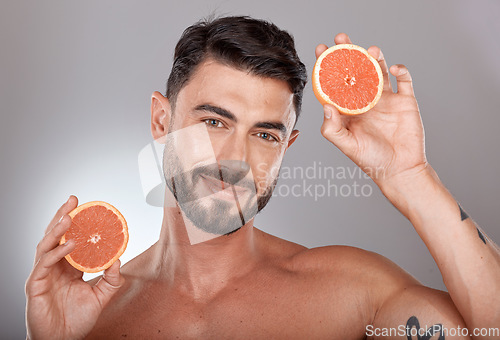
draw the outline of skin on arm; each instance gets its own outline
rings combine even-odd
[[[453,331],[466,328],[465,322],[455,306],[448,293],[430,288],[424,286],[404,270],[388,259],[379,254],[349,247],[344,249],[346,265],[358,267],[358,272],[363,274],[355,281],[362,281],[369,292],[371,305],[370,310],[372,314],[369,322],[365,328],[365,335],[370,339],[469,339],[466,329],[463,336],[457,336]],[[440,338],[441,333],[445,335],[453,334],[454,336]]]
[[[415,177],[412,181],[399,179],[386,185],[383,190],[397,208],[407,216],[426,245],[438,265],[451,298],[469,327],[487,328],[500,326],[500,254],[497,245],[483,232],[479,228],[455,200],[440,181],[433,170],[429,169],[430,173]]]
[[[367,327],[367,331],[368,339],[471,339],[469,333],[461,316],[450,297],[447,293],[419,285],[413,285],[399,288],[385,301],[376,314],[373,325]]]
[[[498,327],[500,323],[500,254],[498,246],[476,226],[440,181],[437,175],[427,161],[425,154],[424,133],[419,110],[413,91],[412,78],[406,67],[400,64],[388,67],[379,47],[372,46],[367,51],[378,60],[384,77],[384,89],[381,99],[370,111],[358,116],[341,115],[332,105],[324,105],[325,117],[321,130],[323,136],[334,144],[372,178],[384,194],[399,211],[409,219],[429,250],[440,270],[452,301],[469,328]],[[349,37],[341,32],[335,38],[335,43],[351,43]],[[397,85],[397,93],[392,90],[389,73],[396,77]],[[326,49],[326,45],[319,45],[316,49],[317,57]]]
[[[444,335],[452,335],[445,339],[470,339],[464,321],[447,292],[432,289],[424,286],[400,267],[382,255],[353,247],[341,246],[329,246],[306,251],[311,257],[311,263],[320,263],[321,268],[331,276],[330,281],[336,283],[335,288],[347,284],[350,288],[341,294],[356,305],[356,302],[363,319],[356,322],[363,322],[363,328],[359,333],[351,334],[352,338],[365,336],[369,339],[407,339],[410,334],[409,339],[438,339],[442,331]],[[333,300],[325,299],[324,307],[326,311]],[[347,326],[351,322],[349,328],[355,330],[353,320],[342,323]],[[426,329],[431,329],[427,334],[435,333],[433,337],[426,338]],[[453,331],[460,331],[465,336],[457,337]],[[339,330],[334,327],[331,331],[332,335],[338,334]],[[417,338],[417,332],[422,336]]]

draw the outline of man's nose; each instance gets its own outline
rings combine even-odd
[[[233,185],[239,182],[244,178],[245,178],[250,170],[250,166],[245,162],[237,160],[219,160],[218,163],[220,174],[222,176],[221,180],[225,182]]]
[[[224,142],[220,147],[216,155],[217,160],[232,160],[236,161],[247,162],[247,140],[242,136],[234,136],[231,138],[227,138]]]
[[[216,156],[221,174],[228,183],[234,184],[238,182],[246,176],[250,170],[250,166],[247,162],[247,147],[245,138],[239,138],[235,137],[227,140],[221,147]]]

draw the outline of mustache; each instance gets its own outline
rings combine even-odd
[[[246,177],[250,170],[249,166],[246,162],[233,160],[224,160],[217,163],[214,163],[198,167],[192,170],[192,183],[196,183],[200,178],[201,175],[211,177],[222,181],[228,184],[233,185],[238,184],[240,186],[253,188],[248,184],[251,184],[255,189],[255,182],[248,180],[242,180]]]
[[[240,187],[249,189],[252,192],[257,193],[257,185],[253,179],[246,178],[250,170],[250,166],[246,162],[233,160],[223,160],[215,163],[199,166],[193,169],[186,171],[171,178],[171,181],[174,195],[180,204],[202,198],[193,192],[198,182],[203,176],[210,177],[220,180],[229,185],[237,185]],[[180,188],[176,188],[177,185],[184,186],[182,193],[178,192]],[[190,178],[191,185],[188,185],[189,181],[185,180]]]

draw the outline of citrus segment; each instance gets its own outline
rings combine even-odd
[[[81,205],[68,214],[72,219],[72,224],[60,241],[61,245],[69,239],[74,239],[76,245],[75,249],[65,257],[70,264],[77,269],[89,273],[93,273],[101,271],[111,266],[124,252],[128,242],[128,231],[125,219],[117,209],[108,203],[99,201],[95,201]]]
[[[328,103],[333,105],[341,112],[347,114],[358,114],[366,112],[373,107],[377,103],[381,96],[383,88],[383,80],[381,68],[376,60],[364,49],[356,45],[350,44],[339,44],[328,49],[319,56],[314,67],[312,79],[313,90],[317,98],[323,105]]]

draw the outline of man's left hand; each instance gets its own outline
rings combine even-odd
[[[427,168],[427,164],[424,147],[424,132],[416,99],[414,95],[411,76],[406,67],[400,64],[394,65],[389,69],[379,47],[371,46],[368,51],[379,63],[382,70],[384,81],[383,93],[378,103],[371,109],[364,114],[351,116],[342,114],[332,105],[324,105],[325,117],[321,130],[322,135],[335,145],[373,179],[380,188],[386,181],[400,176],[410,178]],[[351,43],[350,37],[343,33],[339,33],[334,40],[336,44]],[[397,85],[397,92],[393,91],[389,77],[389,72],[396,77]],[[316,58],[327,49],[326,45],[317,45],[316,52]]]

